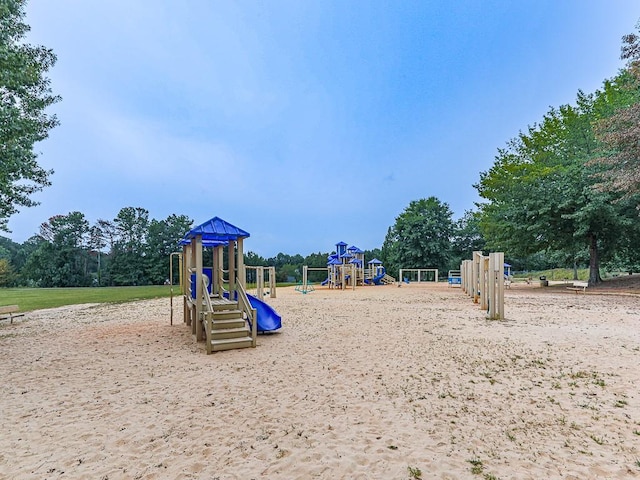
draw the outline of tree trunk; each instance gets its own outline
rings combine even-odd
[[[602,281],[599,270],[599,262],[597,244],[597,238],[595,234],[591,234],[589,237],[590,244],[589,249],[590,258],[589,265],[589,277],[588,284],[592,286]]]
[[[574,260],[573,271],[573,280],[578,280],[578,267],[577,262],[578,261]]]

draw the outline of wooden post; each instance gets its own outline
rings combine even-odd
[[[195,315],[192,324],[192,333],[195,333],[197,342],[198,341],[202,340],[204,336],[201,319],[202,305],[204,296],[207,292],[203,292],[202,277],[203,273],[202,244],[202,235],[197,235],[192,241],[192,247],[195,252],[195,283],[196,295],[194,300],[195,306]]]
[[[356,278],[356,268],[355,264],[352,263],[351,266],[351,273],[352,289],[355,290],[356,288],[357,279]]]
[[[256,296],[261,299],[263,298],[264,294],[264,267],[260,266],[259,266],[255,268],[256,272]]]
[[[472,292],[471,292],[474,303],[478,303],[479,297],[479,286],[480,266],[480,260],[482,256],[482,251],[473,251],[472,276]]]
[[[212,265],[212,285],[211,289],[212,291],[212,295],[219,295],[220,274],[219,269],[220,269],[219,258],[218,252],[220,248],[219,246],[213,246]]]
[[[305,292],[306,292],[308,283],[308,267],[307,265],[303,265],[302,284],[302,291]]]
[[[483,310],[487,310],[488,306],[488,300],[490,297],[489,289],[490,287],[489,257],[480,256],[480,261],[479,280],[480,302],[480,308]]]
[[[488,274],[489,286],[489,319],[504,319],[504,284],[503,275],[504,255],[503,251],[489,254],[489,270]]]
[[[243,244],[243,238],[238,238],[236,242],[237,246],[237,277],[243,288],[246,292],[246,274],[244,265]]]
[[[271,266],[272,267],[268,267],[269,282],[270,298],[276,298],[276,280],[275,267]]]

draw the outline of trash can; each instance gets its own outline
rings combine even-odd
[[[544,275],[539,277],[540,279],[540,286],[543,287],[548,287],[548,281]]]

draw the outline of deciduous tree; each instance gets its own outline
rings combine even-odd
[[[7,231],[8,218],[17,211],[19,207],[28,207],[38,204],[32,199],[32,195],[50,184],[49,177],[53,172],[42,168],[37,161],[37,155],[34,151],[34,144],[47,138],[50,130],[58,124],[56,116],[47,113],[47,108],[59,100],[58,96],[53,95],[50,86],[50,80],[44,75],[55,63],[56,57],[52,51],[42,46],[35,46],[24,43],[24,37],[30,28],[24,21],[24,10],[25,0],[1,0],[0,5],[0,230]]]

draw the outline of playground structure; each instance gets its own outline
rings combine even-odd
[[[462,290],[473,299],[474,303],[479,303],[481,309],[488,311],[488,319],[504,319],[504,289],[505,285],[504,276],[504,252],[499,252],[491,253],[487,256],[483,256],[482,252],[474,251],[472,260],[463,260],[460,270]]]
[[[438,282],[438,269],[426,268],[404,268],[399,270],[399,278],[406,283],[414,282],[418,283],[427,282]]]
[[[451,287],[462,287],[462,285],[461,270],[449,270],[447,279],[448,281],[448,286]]]
[[[249,270],[255,271],[255,292],[255,297],[261,298],[267,294],[269,294],[270,298],[276,298],[276,278],[275,267],[271,266],[266,267],[264,266],[253,266],[245,265],[245,269],[247,270],[247,275],[249,275]],[[268,285],[269,291],[265,293],[264,291],[265,287],[265,273],[267,276],[266,284]]]
[[[358,286],[367,285],[379,285],[395,283],[395,278],[388,275],[380,260],[374,259],[368,262],[369,268],[365,268],[364,251],[355,246],[349,246],[344,242],[338,242],[336,246],[336,252],[327,257],[327,267],[311,267],[304,265],[301,284],[296,287],[296,291],[306,294],[315,290],[313,283],[309,281],[309,272],[314,271],[326,272],[327,278],[319,284],[332,289],[344,289],[349,288],[354,289]]]
[[[180,289],[183,300],[183,322],[189,327],[197,342],[204,342],[207,354],[217,351],[250,347],[256,347],[257,332],[271,332],[281,328],[281,316],[262,300],[264,285],[264,267],[244,266],[243,244],[249,233],[217,217],[215,217],[189,231],[180,242],[183,247],[182,255],[178,255],[180,272]],[[257,292],[261,299],[246,293],[246,269],[256,269]],[[275,298],[275,272],[267,266],[270,296]],[[212,267],[203,267],[203,253],[204,247],[212,248]],[[173,323],[173,284],[171,290],[171,323]],[[170,263],[170,269],[173,267],[173,254]],[[173,270],[169,278],[171,283]]]

